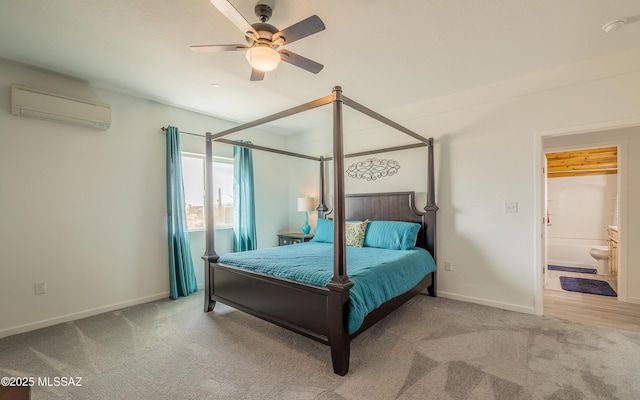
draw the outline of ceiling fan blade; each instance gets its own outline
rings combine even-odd
[[[281,37],[285,40],[285,44],[289,44],[295,41],[324,30],[325,26],[321,19],[316,14],[274,34],[274,37]]]
[[[253,38],[253,39],[257,39],[259,36],[255,29],[249,23],[228,0],[211,0],[211,3],[226,17],[238,28],[246,35]]]
[[[293,65],[306,70],[312,73],[316,74],[323,69],[323,65],[316,62],[305,57],[299,55],[288,50],[282,50],[278,51],[281,56],[281,60],[289,63]]]
[[[252,81],[260,81],[264,79],[265,73],[265,72],[254,69],[252,69],[252,71],[250,79]]]
[[[247,45],[239,44],[231,44],[227,45],[202,45],[190,46],[190,49],[195,52],[213,52],[234,51],[238,51],[247,49],[248,47]]]

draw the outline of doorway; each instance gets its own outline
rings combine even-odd
[[[545,184],[546,202],[546,256],[544,289],[564,292],[569,296],[575,293],[585,293],[597,296],[591,299],[595,302],[604,296],[617,297],[618,287],[617,258],[619,186],[618,181],[618,146],[590,147],[570,145],[553,148],[554,138],[543,139],[543,150],[546,160],[546,180]]]
[[[597,124],[589,126],[572,127],[546,131],[537,133],[535,150],[536,158],[536,174],[539,178],[536,185],[535,194],[536,202],[539,206],[534,214],[536,222],[536,262],[534,282],[535,298],[535,310],[538,315],[550,315],[551,308],[544,304],[544,287],[546,275],[547,255],[547,226],[546,172],[542,173],[546,159],[544,155],[549,148],[562,149],[588,148],[614,146],[618,147],[618,172],[617,177],[619,229],[619,271],[617,281],[618,298],[606,298],[613,307],[626,306],[638,316],[638,304],[627,304],[627,272],[626,263],[627,258],[625,242],[627,228],[625,224],[627,213],[627,190],[626,186],[628,182],[626,169],[627,159],[627,142],[637,135],[640,124],[640,118],[631,120]],[[585,301],[581,299],[574,302],[573,307],[582,307]],[[585,315],[593,316],[593,308],[585,310]],[[637,303],[633,297],[629,302]],[[595,295],[582,295],[592,297]]]

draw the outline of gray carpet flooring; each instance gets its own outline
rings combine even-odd
[[[81,387],[37,386],[32,389],[32,399],[282,399],[287,400],[332,399],[640,399],[640,334],[596,327],[518,313],[457,301],[420,295],[354,340],[352,344],[350,372],[343,378],[333,374],[328,347],[220,304],[210,313],[202,313],[202,292],[177,301],[163,300],[0,339],[0,376],[41,377],[82,377]]]

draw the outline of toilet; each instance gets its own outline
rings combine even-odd
[[[605,275],[609,276],[610,274],[608,264],[608,260],[609,256],[608,251],[608,246],[593,246],[591,249],[590,254],[597,262],[597,275]]]

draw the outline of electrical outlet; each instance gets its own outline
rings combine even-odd
[[[35,283],[34,284],[34,291],[35,295],[45,294],[46,292],[46,282],[37,282]]]
[[[444,270],[447,271],[452,271],[452,262],[450,261],[445,261],[444,264]]]

